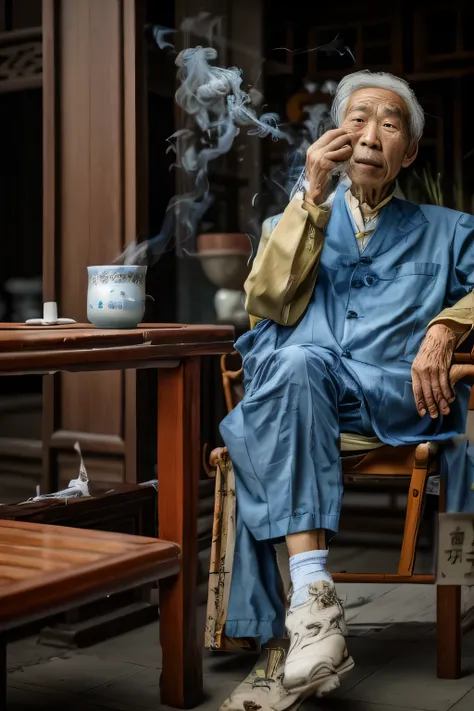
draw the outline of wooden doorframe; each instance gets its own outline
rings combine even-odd
[[[43,301],[57,301],[61,314],[85,322],[86,266],[95,263],[107,263],[116,257],[127,243],[147,234],[148,210],[147,117],[147,86],[145,26],[146,0],[47,0],[43,1]],[[136,465],[137,457],[136,410],[137,389],[135,372],[107,374],[80,374],[52,375],[44,378],[43,431],[43,486],[45,490],[58,484],[57,459],[60,452],[72,455],[71,447],[75,439],[80,439],[85,454],[108,457],[118,465],[111,477],[133,482],[137,477]]]

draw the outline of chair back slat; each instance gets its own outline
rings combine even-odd
[[[221,357],[221,366],[223,386],[227,410],[229,414],[243,398],[244,394],[243,381],[243,372],[241,356],[235,351],[230,354],[226,354]]]

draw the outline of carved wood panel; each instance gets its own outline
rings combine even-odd
[[[0,33],[0,93],[23,90],[40,87],[42,83],[42,46],[41,27],[31,29]]]

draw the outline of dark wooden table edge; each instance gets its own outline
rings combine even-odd
[[[94,348],[117,347],[117,343],[121,347],[174,344],[178,341],[182,343],[213,343],[226,342],[235,336],[235,330],[232,326],[212,325],[151,326],[144,324],[135,329],[98,329],[82,325],[74,330],[58,327],[29,327],[6,329],[0,328],[0,352],[24,352],[46,350],[58,347],[62,350],[74,349],[78,350]]]
[[[234,348],[234,341],[223,341],[210,344],[200,343],[153,345],[140,345],[121,347],[57,350],[48,351],[40,350],[34,351],[0,352],[0,375],[30,374],[36,374],[73,370],[84,371],[98,369],[117,370],[162,367],[175,367],[181,359],[195,356],[220,355],[231,352]],[[166,366],[165,360],[172,361],[170,365]]]
[[[159,559],[150,551],[132,551],[126,555],[119,555],[113,565],[106,565],[101,561],[89,566],[87,571],[78,572],[77,582],[72,575],[55,573],[45,577],[39,585],[34,587],[35,598],[31,597],[32,587],[26,582],[12,585],[8,596],[0,596],[0,634],[36,620],[65,611],[79,605],[87,604],[108,595],[127,590],[137,586],[177,575],[182,567],[177,546],[175,554]],[[71,584],[71,593],[66,593],[62,585],[66,580]],[[22,606],[27,612],[18,614],[15,609]],[[126,572],[120,569],[126,564]]]

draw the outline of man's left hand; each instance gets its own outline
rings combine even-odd
[[[450,412],[449,406],[455,399],[455,394],[450,382],[449,372],[457,340],[456,334],[444,324],[434,324],[428,331],[412,366],[412,378],[413,390],[418,413],[423,417],[428,411],[432,418],[437,418],[439,414],[446,415]]]

